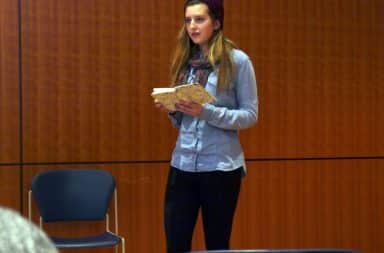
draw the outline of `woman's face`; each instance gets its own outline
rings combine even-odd
[[[209,10],[207,4],[197,4],[190,6],[186,7],[185,14],[185,26],[189,36],[194,43],[200,46],[204,53],[208,51],[208,45],[209,41],[213,34],[215,30],[219,29],[220,25],[219,21],[214,21],[209,15]]]

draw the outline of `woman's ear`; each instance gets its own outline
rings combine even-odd
[[[219,20],[215,20],[214,23],[214,30],[216,31],[220,29],[221,25]]]

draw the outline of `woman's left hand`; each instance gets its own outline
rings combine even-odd
[[[203,110],[203,109],[202,105],[194,102],[182,100],[180,100],[176,105],[176,110],[182,112],[191,116],[198,117],[201,113]]]

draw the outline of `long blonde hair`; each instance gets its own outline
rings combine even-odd
[[[232,49],[236,47],[234,43],[223,35],[223,31],[219,29],[214,33],[209,42],[209,47],[207,57],[208,61],[216,72],[217,72],[218,78],[217,88],[218,92],[229,88],[234,70],[234,63],[231,55]],[[183,25],[177,37],[176,47],[174,52],[170,70],[172,87],[173,86],[177,85],[179,76],[185,69],[188,64],[188,60],[199,50],[199,46],[192,42],[187,32],[185,25]],[[213,14],[209,13],[211,19]]]

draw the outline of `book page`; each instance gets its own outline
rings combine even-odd
[[[167,92],[174,92],[175,90],[175,88],[153,88],[153,90],[152,94],[155,94]]]

